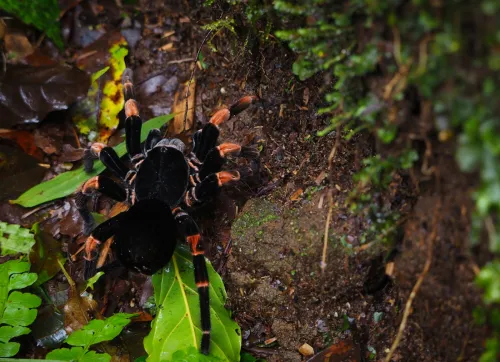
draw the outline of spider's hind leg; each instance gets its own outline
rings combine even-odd
[[[200,306],[201,324],[202,333],[201,342],[201,353],[208,354],[210,347],[210,332],[211,328],[209,294],[209,284],[208,273],[205,260],[203,247],[199,230],[194,220],[185,212],[180,208],[175,208],[173,212],[175,219],[178,223],[180,231],[189,245],[193,260],[195,281],[198,290]]]

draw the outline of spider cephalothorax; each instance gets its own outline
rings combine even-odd
[[[228,109],[219,110],[202,129],[193,134],[193,150],[186,157],[184,143],[177,139],[163,139],[158,129],[152,130],[141,148],[140,137],[142,123],[133,94],[132,73],[128,68],[123,76],[126,141],[127,150],[132,165],[129,169],[120,159],[113,149],[103,144],[94,143],[86,153],[84,164],[86,171],[92,171],[93,160],[99,158],[105,165],[121,182],[116,182],[105,176],[95,176],[83,184],[76,198],[77,207],[84,220],[84,232],[89,235],[85,244],[85,277],[89,278],[104,264],[112,243],[116,260],[128,268],[149,275],[155,273],[169,262],[174,252],[177,239],[181,237],[189,244],[193,259],[195,279],[200,297],[201,323],[202,328],[201,351],[208,354],[210,341],[209,283],[203,248],[198,227],[188,213],[192,207],[213,197],[227,183],[238,180],[251,170],[221,171],[227,155],[232,154],[248,157],[257,157],[258,153],[255,148],[229,143],[217,144],[219,134],[218,125],[240,112],[256,101],[257,97],[247,96]],[[87,200],[97,191],[121,202],[126,202],[130,205],[129,209],[115,216],[94,228],[94,221],[87,207]]]

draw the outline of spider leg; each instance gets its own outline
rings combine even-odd
[[[93,218],[87,206],[87,202],[92,195],[99,192],[117,201],[121,202],[127,200],[128,196],[128,192],[122,186],[105,176],[95,176],[85,182],[75,197],[75,202],[78,210],[84,222],[84,234],[89,235],[94,227],[95,223]]]
[[[84,275],[85,281],[96,274],[97,269],[102,267],[110,250],[110,247],[113,241],[113,237],[120,227],[121,213],[97,226],[89,236],[85,242],[84,271]]]
[[[193,219],[185,212],[181,208],[177,208],[172,211],[174,215],[175,219],[178,223],[180,232],[184,235],[186,241],[189,245],[193,260],[195,281],[198,291],[199,297],[202,333],[201,344],[201,353],[208,354],[210,346],[210,332],[211,328],[209,296],[209,284],[208,273],[205,260],[203,246],[200,241],[201,237],[198,227]]]
[[[232,154],[236,156],[248,158],[258,158],[259,153],[256,147],[250,146],[243,146],[233,143],[224,143],[211,149],[208,153],[205,159],[200,168],[199,174],[199,178],[203,179],[211,173],[215,173],[221,171],[222,167],[224,164],[228,155]]]
[[[122,162],[117,154],[114,149],[105,145],[101,143],[95,143],[91,145],[90,149],[86,149],[84,154],[83,161],[85,172],[90,173],[93,169],[93,161],[96,159],[100,159],[106,167],[112,171],[115,175],[121,179],[125,179],[129,170],[127,166]]]
[[[225,108],[218,111],[213,115],[208,123],[200,130],[193,134],[193,151],[191,157],[199,160],[203,162],[209,151],[216,146],[218,137],[220,132],[219,131],[218,126],[249,107],[250,105],[255,103],[259,99],[255,96],[245,96],[229,108]]]
[[[217,194],[224,185],[234,181],[237,181],[248,176],[251,172],[251,170],[245,168],[237,171],[222,171],[217,173],[213,173],[204,178],[201,182],[197,183],[191,176],[191,182],[196,184],[185,194],[184,202],[186,206],[190,207],[197,203],[203,202],[211,198]]]
[[[140,143],[140,138],[142,125],[142,121],[139,115],[139,109],[138,104],[135,99],[132,80],[133,78],[133,73],[131,69],[127,68],[124,72],[122,78],[123,90],[125,102],[124,106],[125,116],[126,148],[131,160],[137,170],[140,163],[144,158],[144,154],[142,152]]]

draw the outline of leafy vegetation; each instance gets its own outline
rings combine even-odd
[[[74,332],[66,339],[65,343],[73,347],[71,348],[64,348],[53,350],[47,354],[46,359],[51,360],[75,361],[82,362],[87,361],[108,362],[112,359],[108,353],[99,353],[89,350],[90,347],[106,341],[111,341],[120,334],[124,327],[130,323],[130,320],[135,314],[117,313],[104,320],[93,320],[81,329]]]
[[[42,183],[33,187],[11,202],[26,207],[36,206],[43,203],[72,194],[75,190],[87,180],[94,176],[100,174],[105,168],[101,161],[96,161],[92,173],[86,173],[82,166],[75,170],[63,173],[48,181]],[[159,128],[172,119],[174,115],[167,115],[154,118],[143,124],[141,132],[141,143],[145,140],[150,130],[155,128]],[[125,141],[113,148],[120,157],[126,154],[126,148]]]
[[[46,33],[48,37],[52,39],[59,48],[63,48],[63,40],[62,38],[58,20],[60,11],[57,0],[33,1],[5,0],[0,0],[0,8],[8,12],[17,17],[27,24],[31,24],[40,30]]]
[[[0,222],[0,248],[2,256],[10,255],[20,253],[28,254],[35,242],[33,234],[31,233],[29,229],[23,228],[19,225],[15,224],[9,224],[5,222]]]
[[[199,297],[193,276],[192,258],[186,247],[179,247],[175,253],[168,267],[153,276],[153,281],[155,301],[158,308],[157,314],[152,324],[152,330],[143,343],[149,355],[148,361],[179,361],[183,358],[187,361],[199,361],[193,357],[201,358],[198,350],[201,339]],[[229,311],[224,306],[227,297],[221,277],[214,270],[211,263],[207,261],[207,265],[210,284],[210,304],[212,325],[210,358],[206,361],[238,361],[241,347],[241,334],[239,326],[231,319]]]
[[[16,355],[20,348],[20,344],[10,340],[16,337],[30,333],[29,325],[35,320],[37,313],[36,308],[40,306],[41,300],[38,296],[28,293],[17,291],[32,285],[37,279],[37,274],[29,272],[30,266],[29,262],[21,260],[11,260],[0,264],[0,357],[10,357]]]

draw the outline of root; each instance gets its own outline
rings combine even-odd
[[[385,360],[385,362],[389,362],[393,354],[399,345],[403,335],[411,309],[413,301],[415,298],[422,283],[430,268],[432,262],[433,254],[433,250],[434,242],[437,236],[437,232],[438,218],[440,207],[440,202],[436,207],[434,216],[433,221],[433,228],[429,240],[428,250],[426,262],[422,271],[413,288],[406,304],[403,316],[397,335]]]

